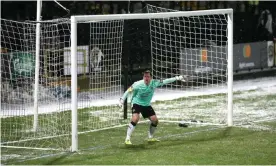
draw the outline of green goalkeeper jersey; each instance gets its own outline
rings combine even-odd
[[[172,78],[166,79],[162,81],[152,79],[148,86],[146,85],[143,80],[138,81],[132,84],[132,86],[128,88],[128,90],[123,94],[122,98],[124,101],[127,97],[129,93],[132,93],[131,103],[133,104],[137,104],[143,106],[150,106],[150,103],[152,99],[154,92],[155,89],[160,86],[176,81],[176,78],[174,77]]]

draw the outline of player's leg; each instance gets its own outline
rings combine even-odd
[[[129,124],[127,131],[127,135],[125,140],[125,144],[131,144],[130,139],[133,132],[140,118],[140,106],[135,104],[134,104],[132,108],[132,113],[133,111],[131,122]]]
[[[150,124],[148,133],[149,141],[160,141],[154,138],[153,137],[154,134],[157,126],[158,124],[158,119],[156,115],[153,115],[149,117],[149,118],[151,122]]]
[[[147,141],[160,141],[158,140],[154,138],[153,139],[153,135],[155,131],[158,124],[158,119],[154,110],[151,106],[147,106],[149,107],[145,107],[141,112],[144,118],[149,118],[151,122],[149,128],[148,134],[149,140]]]

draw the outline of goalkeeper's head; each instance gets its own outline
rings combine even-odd
[[[150,85],[149,84],[151,80],[151,71],[149,70],[147,70],[143,72],[143,79],[146,85]]]

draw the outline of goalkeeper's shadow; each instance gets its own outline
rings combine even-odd
[[[234,131],[234,127],[225,127],[225,128],[217,130],[213,130],[207,134],[202,135],[202,134],[203,132],[200,133],[201,135],[197,135],[195,136],[189,135],[189,137],[187,137],[187,134],[183,135],[184,136],[179,136],[176,138],[171,137],[167,139],[161,139],[160,146],[174,146],[182,144],[197,144],[200,142],[205,142],[217,140],[221,140],[226,139],[230,137],[242,137],[249,134],[253,134],[253,132],[251,133],[245,133],[241,134]]]
[[[172,146],[180,144],[191,144],[200,142],[204,142],[216,140],[227,138],[231,132],[232,129],[230,128],[224,128],[223,130],[218,133],[216,133],[208,132],[210,133],[207,135],[201,135],[201,134],[205,132],[205,131],[200,132],[196,133],[200,135],[198,135],[194,135],[194,133],[188,134],[190,133],[183,133],[183,135],[177,135],[177,137],[171,137],[167,139],[162,140],[162,143],[166,143],[164,145]]]

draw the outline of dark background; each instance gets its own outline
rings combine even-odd
[[[53,1],[45,1],[42,5],[42,19],[45,20],[73,15],[104,14],[111,14],[128,13],[128,5],[131,13],[141,10],[145,5],[146,3],[162,7],[184,11],[226,8],[233,8],[234,12],[234,43],[241,43],[258,41],[272,39],[272,36],[265,36],[264,32],[260,31],[260,27],[258,27],[260,15],[264,10],[269,10],[273,16],[274,33],[275,38],[276,2],[271,1],[240,1],[236,2],[230,1],[213,1],[209,2],[195,1],[190,2],[188,1],[180,1],[176,2],[172,1],[168,2],[151,1],[143,2],[135,1],[128,4],[128,0],[123,2],[117,1],[110,2],[106,1],[102,2],[96,1],[59,1],[63,6],[70,10],[70,15]],[[36,1],[1,1],[1,18],[10,19],[19,21],[30,20],[36,20]],[[253,3],[257,2],[257,4]]]

